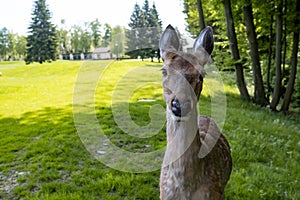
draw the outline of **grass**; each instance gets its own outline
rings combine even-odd
[[[164,125],[163,100],[161,95],[160,76],[161,64],[135,61],[119,61],[110,63],[110,61],[84,62],[57,61],[53,63],[25,65],[21,62],[0,62],[0,70],[3,74],[0,79],[0,199],[159,199],[159,169],[144,173],[137,173],[140,169],[125,168],[136,173],[120,171],[121,165],[110,163],[115,169],[106,166],[93,151],[85,146],[76,129],[77,125],[74,120],[78,116],[87,120],[96,115],[99,126],[108,140],[117,147],[137,154],[159,150],[165,146],[165,127],[146,126],[153,124]],[[227,109],[223,131],[230,143],[234,165],[231,177],[226,189],[226,199],[300,199],[300,165],[300,130],[297,116],[289,117],[260,108],[240,100],[236,89],[232,84],[233,74],[221,74],[225,84],[227,102],[220,108]],[[199,104],[201,114],[214,115],[211,101],[217,94],[210,91],[216,80],[212,76],[206,79],[206,84]],[[82,94],[83,99],[74,99],[74,94]],[[81,104],[74,111],[73,100]],[[144,162],[146,168],[154,164],[154,162]],[[134,128],[133,123],[138,127],[144,127],[143,131]],[[77,78],[78,73],[83,74],[82,79]],[[115,160],[117,157],[110,157],[107,161]],[[125,166],[127,160],[123,160]]]

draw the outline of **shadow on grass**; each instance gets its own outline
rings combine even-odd
[[[146,195],[152,199],[158,199],[158,189],[159,171],[142,174],[134,174],[117,171],[107,167],[103,164],[95,159],[85,148],[82,143],[75,128],[73,119],[72,106],[69,106],[63,109],[57,108],[47,108],[34,112],[25,113],[19,118],[0,118],[1,133],[0,134],[1,139],[0,142],[1,147],[0,152],[0,199],[17,199],[21,198],[38,199],[50,198],[67,199],[73,198],[78,199],[124,199],[125,196],[131,199],[141,199]],[[113,127],[107,126],[108,134],[112,133],[116,140],[120,140],[117,135],[124,135],[118,133],[117,127]],[[102,107],[98,112],[99,116],[105,115],[109,112],[109,108]],[[105,120],[110,120],[108,115]],[[129,144],[128,139],[124,139]],[[124,143],[119,145],[123,147]],[[129,150],[134,147],[128,147]]]
[[[154,102],[146,103],[142,102],[128,103],[119,103],[114,105],[113,109],[105,107],[97,107],[97,118],[101,123],[101,127],[104,131],[105,135],[109,137],[110,141],[119,147],[134,152],[147,152],[159,149],[165,146],[165,111],[159,113],[159,114],[152,110],[156,104],[162,105],[157,109],[164,109],[162,101],[160,102]],[[157,114],[155,117],[154,114]],[[151,121],[153,118],[153,122]]]

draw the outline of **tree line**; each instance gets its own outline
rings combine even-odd
[[[13,33],[6,28],[4,26],[1,30],[0,28],[0,60],[9,60],[13,58],[16,59],[22,58],[25,55],[26,51],[26,38],[25,36],[21,36],[17,34]]]
[[[101,24],[98,18],[93,21],[80,24],[72,25],[69,29],[66,25],[66,21],[62,19],[59,25],[52,24],[51,19],[51,14],[45,0],[35,0],[30,26],[28,28],[28,36],[26,37],[11,33],[6,28],[0,29],[0,59],[5,60],[22,58],[25,59],[26,63],[51,61],[56,59],[59,55],[80,54],[88,54],[94,49],[100,47],[110,47],[111,53],[118,55],[124,55],[125,53],[129,56],[134,58],[139,57],[143,58],[148,57],[152,58],[159,55],[158,48],[159,37],[162,29],[162,23],[154,3],[151,7],[148,0],[145,0],[143,5],[141,6],[136,3],[133,8],[132,14],[129,20],[129,29],[120,26],[112,27],[108,24]]]
[[[300,76],[297,72],[298,65],[297,65],[299,42],[299,28],[300,4],[299,0],[279,0],[275,1],[271,0],[262,1],[258,0],[212,0],[208,1],[202,0],[184,0],[184,12],[186,15],[187,29],[192,35],[196,35],[207,25],[212,26],[216,35],[216,48],[214,57],[216,65],[222,70],[235,71],[236,77],[236,83],[240,92],[241,98],[247,101],[253,101],[254,103],[263,107],[269,107],[274,111],[282,111],[287,113],[291,103],[297,107],[300,107]],[[253,85],[254,90],[253,95],[249,93],[249,85]],[[248,74],[252,74],[252,79],[248,78]]]
[[[130,19],[129,25],[130,29],[126,31],[126,36],[128,40],[127,45],[127,49],[128,53],[127,54],[133,57],[141,56],[142,60],[145,57],[151,57],[153,61],[154,56],[160,57],[159,49],[158,47],[160,36],[162,32],[162,22],[159,17],[155,4],[153,4],[151,8],[148,1],[149,0],[145,0],[142,8],[136,3]]]

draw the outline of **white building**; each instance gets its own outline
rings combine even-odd
[[[93,59],[112,59],[113,57],[111,52],[110,47],[100,47],[98,48],[97,48],[93,51],[92,56]]]

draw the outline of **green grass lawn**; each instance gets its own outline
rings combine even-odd
[[[97,121],[107,140],[116,147],[137,154],[149,153],[165,148],[165,134],[162,92],[160,84],[161,74],[161,63],[130,61],[117,61],[79,62],[59,61],[42,65],[38,64],[26,65],[21,62],[0,62],[0,70],[3,74],[0,78],[0,199],[139,199],[159,199],[159,170],[156,162],[144,162],[145,166],[129,168],[125,158],[124,166],[114,163],[115,157],[106,158],[105,162],[98,158],[92,147],[88,148],[82,137],[86,136],[76,129],[81,127],[77,120],[89,120],[96,116]],[[286,116],[263,109],[241,101],[233,84],[234,76],[228,73],[222,75],[226,92],[226,102],[222,101],[220,108],[227,112],[224,116],[216,114],[216,105],[211,101],[218,99],[218,94],[213,92],[218,87],[212,87],[216,81],[213,75],[208,77],[199,104],[200,113],[222,118],[220,124],[231,146],[234,165],[232,174],[226,190],[226,199],[300,199],[300,121],[298,116]],[[155,127],[156,134],[131,127],[146,127],[154,120],[161,126]],[[148,169],[156,169],[143,173],[139,173]]]

